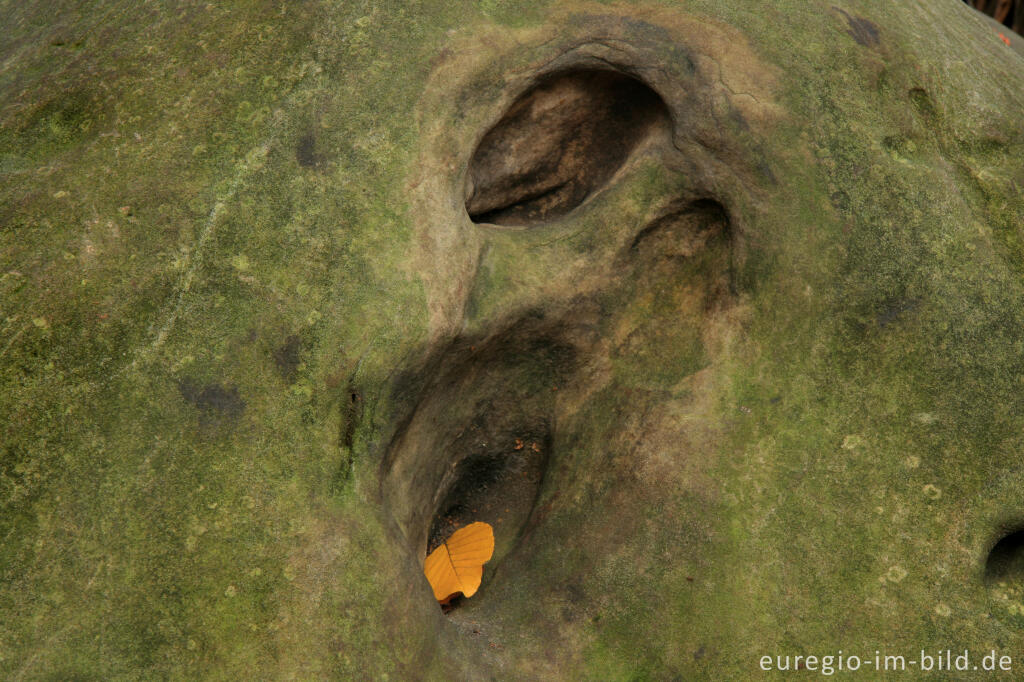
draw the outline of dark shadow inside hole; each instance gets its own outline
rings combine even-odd
[[[495,550],[491,560],[485,567],[485,583],[480,589],[486,591],[486,583],[498,565],[518,543],[519,537],[534,507],[546,466],[551,439],[546,420],[525,421],[518,419],[510,423],[498,418],[481,415],[484,419],[476,420],[453,445],[454,451],[470,452],[457,465],[450,483],[430,523],[427,555],[460,528],[478,521],[488,523],[494,531]],[[443,612],[449,613],[463,603],[460,598],[442,605]]]
[[[479,451],[463,459],[457,467],[454,480],[442,500],[432,521],[428,535],[428,554],[456,530],[473,522],[482,521],[491,525],[499,541],[516,536],[533,507],[545,469],[551,439],[546,423],[538,423],[505,429],[503,434],[491,434],[492,442],[483,444]]]
[[[465,205],[473,222],[526,226],[540,223],[568,213],[605,184],[625,162],[635,147],[657,127],[670,125],[668,110],[660,96],[639,80],[615,71],[583,70],[552,75],[521,95],[497,124],[484,135],[471,160],[469,170],[472,192]]]
[[[1011,582],[1024,583],[1024,529],[1019,529],[1007,535],[997,542],[990,552],[986,561],[984,577],[986,584],[991,585],[1003,582]]]
[[[451,599],[446,603],[441,605],[442,612],[447,614],[459,607],[463,603],[465,598],[460,593],[450,598]]]

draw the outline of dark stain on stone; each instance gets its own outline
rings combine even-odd
[[[864,18],[852,16],[840,8],[832,7],[846,18],[849,27],[847,33],[859,44],[866,47],[874,47],[880,44],[880,29],[872,22]]]
[[[198,409],[205,417],[218,416],[236,418],[241,415],[246,406],[236,387],[227,387],[214,383],[203,386],[186,377],[178,382],[178,388],[183,398]]]
[[[435,70],[442,64],[449,60],[454,54],[453,50],[449,47],[445,47],[436,54],[430,61],[430,69],[432,73]]]
[[[838,189],[830,195],[830,202],[833,206],[836,209],[843,214],[849,214],[851,209],[851,200],[848,194],[844,190]]]
[[[758,171],[766,181],[773,185],[778,184],[778,180],[772,169],[766,160],[762,159],[757,162],[756,167]]]
[[[936,108],[930,96],[926,90],[922,88],[913,88],[908,91],[908,95],[917,112],[920,116],[928,121],[933,121],[938,117]]]
[[[0,475],[15,485],[23,487],[30,492],[29,498],[34,499],[35,495],[31,493],[33,488],[30,476],[27,472],[33,469],[22,466],[28,462],[29,458],[23,450],[7,445],[0,452]],[[0,509],[7,507],[6,503],[0,503]]]
[[[568,600],[572,605],[577,606],[584,604],[587,596],[585,591],[580,581],[578,579],[569,583],[566,587],[565,593]]]
[[[669,31],[663,27],[637,18],[626,16],[620,20],[625,28],[626,27],[632,36],[640,37],[648,41],[652,44],[663,45],[674,44],[673,38]]]
[[[741,132],[750,132],[750,125],[740,111],[734,108],[729,110],[727,117],[735,126]]]
[[[301,341],[300,337],[296,335],[292,335],[288,337],[283,345],[273,350],[272,356],[276,366],[283,379],[290,383],[294,382],[298,371],[298,367],[300,363]]]
[[[912,153],[911,141],[906,137],[899,135],[890,135],[884,137],[882,141],[883,147],[901,157],[909,157]]]
[[[897,298],[886,302],[876,316],[876,320],[879,327],[884,328],[900,319],[906,313],[914,312],[920,306],[920,299],[916,299]]]
[[[79,140],[90,127],[93,120],[99,113],[96,109],[94,95],[84,90],[77,90],[68,92],[63,92],[40,105],[31,116],[21,131],[36,139],[58,144],[66,144]]]
[[[82,40],[76,40],[72,41],[59,36],[52,39],[50,43],[50,47],[64,47],[77,50],[82,48],[84,43]]]
[[[307,168],[313,168],[319,166],[322,160],[320,155],[316,152],[316,139],[312,132],[308,132],[299,139],[296,145],[296,159],[300,166]]]

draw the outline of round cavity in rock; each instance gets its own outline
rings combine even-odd
[[[986,584],[992,585],[1005,582],[1024,584],[1024,529],[1018,529],[1001,538],[990,551],[986,563],[984,576]]]
[[[669,125],[669,112],[660,96],[639,80],[615,71],[583,70],[551,75],[524,93],[483,137],[470,161],[469,172],[472,190],[465,206],[473,222],[525,227],[541,223],[569,213],[609,180],[634,150],[656,127]]]

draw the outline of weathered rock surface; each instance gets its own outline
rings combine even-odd
[[[0,3],[0,231],[0,677],[7,679],[741,679],[758,676],[760,656],[964,649],[1018,655],[1024,637],[1024,288],[1024,64],[1018,35],[1006,46],[987,21],[959,2],[810,2],[524,3],[184,3],[155,7],[101,0],[91,3]],[[420,568],[427,549],[452,527],[477,519],[493,524],[497,546],[478,594],[442,615]]]

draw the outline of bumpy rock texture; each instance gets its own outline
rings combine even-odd
[[[1024,58],[1018,36],[1002,42],[992,24],[960,2],[505,2],[333,2],[158,5],[97,0],[93,3],[0,3],[0,357],[0,677],[13,680],[147,678],[740,679],[757,675],[760,655],[966,648],[1017,655],[1024,642],[1024,226]],[[427,549],[451,528],[476,519],[495,526],[496,550],[477,595],[442,614],[420,569]]]

